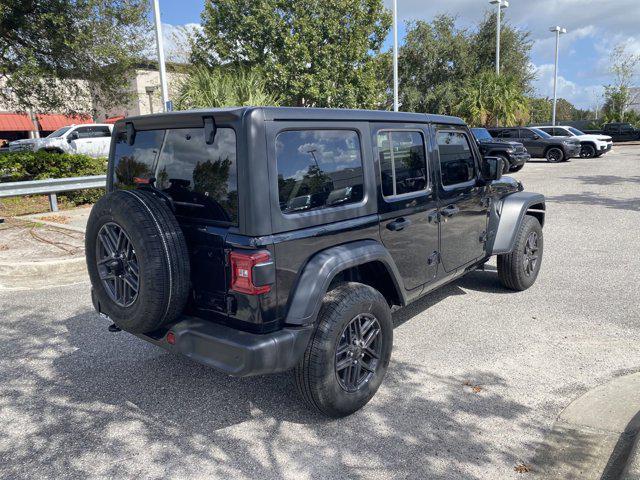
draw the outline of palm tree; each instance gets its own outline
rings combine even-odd
[[[213,68],[209,68],[202,66],[194,66],[178,87],[178,92],[176,102],[176,109],[180,110],[196,108],[240,106],[256,106],[277,105],[281,102],[277,96],[267,91],[266,81],[260,72],[236,66],[225,66]]]

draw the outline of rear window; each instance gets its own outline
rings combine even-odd
[[[359,136],[355,131],[345,130],[298,130],[281,132],[276,139],[276,155],[278,174],[279,203],[283,213],[291,214],[343,205],[361,201],[363,197],[363,170]]]
[[[120,134],[116,142],[114,156],[114,187],[119,188],[135,188],[136,184],[154,178],[156,187],[172,197],[176,207],[176,215],[237,225],[238,211],[236,141],[235,131],[230,128],[218,128],[213,145],[206,145],[203,127],[191,129],[173,129],[136,132],[134,145],[127,145],[125,133]]]

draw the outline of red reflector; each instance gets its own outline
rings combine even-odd
[[[135,184],[150,184],[150,179],[146,178],[134,177],[133,180]]]
[[[166,338],[167,343],[171,345],[174,345],[176,340],[174,332],[171,332],[171,331],[167,333]]]
[[[234,251],[229,254],[229,258],[231,267],[231,281],[230,290],[251,295],[256,295],[269,292],[271,289],[271,285],[256,286],[253,282],[253,267],[262,263],[270,262],[271,258],[269,252],[245,253]]]

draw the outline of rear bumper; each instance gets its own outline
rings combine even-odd
[[[268,334],[257,334],[242,331],[194,317],[184,317],[170,328],[147,334],[137,334],[138,337],[172,352],[179,353],[197,362],[216,369],[233,376],[250,376],[287,371],[293,368],[301,358],[307,346],[313,330],[313,326],[282,329]],[[170,331],[175,335],[175,343],[172,345],[167,342],[167,335]]]

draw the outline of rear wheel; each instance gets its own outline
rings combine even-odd
[[[543,255],[543,233],[542,228],[537,218],[526,214],[516,235],[516,239],[513,251],[507,254],[498,255],[497,262],[497,268],[500,281],[508,289],[519,291],[525,290],[534,284],[540,269]]]
[[[565,159],[564,153],[562,149],[557,147],[552,147],[547,150],[545,156],[548,162],[552,163],[556,163],[561,162]]]
[[[581,146],[580,157],[583,158],[592,158],[596,156],[596,150],[594,146],[590,144],[584,144]]]
[[[358,283],[345,283],[327,293],[325,297],[319,314],[317,327],[304,355],[294,372],[296,386],[302,397],[309,406],[331,417],[342,417],[353,413],[366,405],[376,392],[382,382],[390,360],[393,338],[393,330],[390,309],[384,297],[376,290],[369,286]]]

